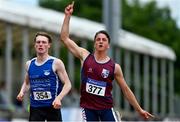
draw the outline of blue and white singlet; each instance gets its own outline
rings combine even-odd
[[[53,63],[55,59],[56,58],[51,56],[42,64],[38,64],[35,58],[30,61],[30,63],[29,67],[28,72],[30,83],[30,103],[31,107],[45,107],[52,106],[52,103],[56,96],[61,92],[62,88],[62,83],[59,78],[57,74],[54,72],[53,67]]]

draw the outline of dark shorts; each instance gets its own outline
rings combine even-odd
[[[44,120],[51,121],[62,121],[61,112],[61,110],[59,109],[55,109],[52,107],[30,107],[30,112],[29,121],[46,121]]]
[[[82,108],[82,116],[84,121],[118,121],[117,117],[113,109],[114,108],[99,110],[94,110],[86,108]]]

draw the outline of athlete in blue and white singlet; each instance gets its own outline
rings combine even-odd
[[[28,72],[30,83],[30,101],[31,107],[43,107],[52,106],[52,103],[55,98],[60,92],[62,88],[62,83],[56,73],[54,72],[53,67],[53,62],[55,58],[53,57],[49,57],[43,64],[39,64],[36,62],[36,58],[32,59],[29,66]]]
[[[51,37],[48,33],[44,32],[37,32],[34,38],[34,46],[36,53],[36,57],[26,62],[25,69],[26,73],[25,74],[25,78],[20,91],[18,95],[17,96],[17,100],[22,101],[26,92],[30,90],[30,110],[29,121],[62,121],[61,112],[61,102],[63,98],[67,95],[71,88],[71,83],[67,74],[64,64],[60,59],[53,57],[48,54],[49,49],[51,46],[52,41]]]

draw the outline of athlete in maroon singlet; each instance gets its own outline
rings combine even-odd
[[[81,93],[80,106],[84,108],[94,109],[97,110],[108,109],[113,107],[113,103],[112,96],[111,91],[112,93],[112,83],[114,79],[114,73],[115,63],[111,59],[104,63],[98,63],[95,59],[93,54],[89,54],[87,58],[85,60],[82,69],[81,80],[82,78]]]
[[[81,91],[80,106],[82,107],[82,111],[83,119],[86,121],[117,121],[116,117],[114,116],[112,94],[111,96],[112,88],[112,83],[114,79],[118,84],[122,91],[124,95],[129,102],[142,117],[146,119],[147,119],[154,116],[141,108],[136,99],[134,95],[126,83],[124,79],[124,78],[120,65],[112,61],[112,60],[108,55],[108,50],[110,47],[110,38],[107,32],[103,30],[99,31],[95,34],[94,41],[94,53],[92,54],[87,50],[83,48],[78,46],[74,41],[69,38],[69,24],[71,16],[73,12],[74,1],[73,3],[68,5],[65,9],[65,15],[64,20],[61,31],[61,40],[71,53],[76,57],[80,59],[81,63],[82,70],[81,71]]]

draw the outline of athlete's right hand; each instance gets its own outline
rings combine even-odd
[[[15,98],[19,101],[22,101],[24,96],[24,93],[20,92],[17,96],[17,98]]]
[[[72,1],[72,3],[68,5],[65,9],[65,14],[68,15],[72,15],[73,11],[74,1]]]

